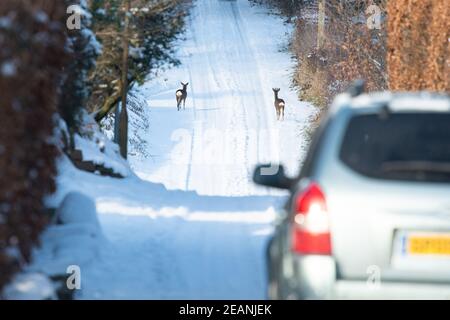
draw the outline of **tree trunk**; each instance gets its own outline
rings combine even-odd
[[[125,15],[123,37],[123,51],[122,70],[121,93],[122,98],[121,101],[120,123],[119,128],[119,140],[120,152],[123,158],[127,159],[128,133],[128,125],[127,102],[128,80],[128,66],[129,44],[129,28],[130,0],[124,0],[125,4]]]
[[[109,113],[117,104],[121,98],[121,92],[120,91],[116,92],[107,98],[103,104],[103,105],[99,110],[95,112],[95,119],[98,123],[105,117],[109,114]]]
[[[120,117],[121,109],[119,104],[117,104],[114,111],[114,132],[113,141],[117,144],[119,144],[119,121]]]
[[[317,43],[317,50],[319,51],[323,48],[325,35],[324,33],[325,27],[325,1],[327,0],[319,0],[318,9],[319,10],[318,17],[318,22]]]

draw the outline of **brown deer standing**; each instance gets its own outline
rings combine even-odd
[[[276,111],[277,116],[277,120],[284,120],[284,114],[285,102],[284,100],[279,98],[278,95],[279,90],[280,92],[280,88],[272,88],[272,89],[274,93],[274,104]]]
[[[183,102],[183,109],[185,109],[185,104],[187,96],[187,87],[189,83],[184,84],[183,82],[180,82],[183,87],[183,88],[176,91],[177,110],[180,111],[181,107],[181,103]]]

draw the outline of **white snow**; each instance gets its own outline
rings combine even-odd
[[[28,267],[28,271],[45,273],[48,275],[65,275],[68,267],[73,265],[82,266],[92,263],[100,257],[101,250],[106,244],[97,215],[96,205],[94,201],[81,192],[68,191],[61,188],[60,196],[65,195],[56,212],[54,224],[47,228],[41,237],[42,245],[37,251],[32,265]],[[76,171],[67,158],[63,158],[60,168],[64,168],[63,162],[70,168],[66,173],[70,176]],[[65,182],[66,186],[70,183]]]
[[[17,68],[15,63],[11,60],[7,60],[9,61],[5,61],[0,67],[0,74],[5,77],[11,77],[15,75],[16,73]]]
[[[55,288],[53,284],[48,277],[43,274],[37,273],[23,273],[18,275],[13,279],[11,283],[4,288],[3,293],[4,298],[10,300],[37,300],[54,299],[56,295],[55,292]]]
[[[81,129],[83,136],[77,134],[74,136],[74,140],[76,149],[82,150],[83,156],[83,160],[88,161],[92,161],[93,163],[103,165],[108,168],[113,169],[114,172],[126,177],[132,174],[127,163],[120,155],[119,149],[117,145],[111,142],[105,135],[100,132],[97,124],[91,116],[86,113],[83,116],[83,126]]]
[[[286,193],[255,187],[250,179],[255,163],[271,161],[284,163],[290,175],[297,172],[306,142],[304,134],[313,111],[312,105],[298,101],[295,91],[290,88],[290,75],[295,65],[288,53],[279,49],[286,46],[291,30],[280,18],[259,7],[252,7],[248,1],[196,1],[187,29],[186,41],[180,43],[179,53],[182,63],[181,67],[167,71],[139,88],[139,95],[147,96],[150,130],[141,132],[148,144],[150,158],[132,156],[130,162],[137,176],[131,174],[125,179],[102,177],[79,171],[64,157],[59,161],[58,191],[49,202],[58,205],[70,191],[89,195],[95,202],[105,240],[73,224],[51,226],[43,236],[43,247],[35,252],[35,262],[29,269],[54,274],[73,264],[81,267],[82,289],[75,294],[79,299],[265,299],[267,290],[266,247],[278,209],[286,199]],[[280,95],[286,102],[286,121],[277,123],[271,87],[282,87]],[[186,110],[178,112],[176,108],[175,93],[180,81],[189,82]],[[112,146],[106,144],[106,156]],[[83,151],[90,146],[82,145]]]
[[[56,215],[58,222],[65,225],[72,224],[78,224],[87,225],[100,229],[100,225],[98,221],[96,210],[96,206],[93,200],[87,196],[81,193],[71,192],[66,195],[64,199],[56,211]]]
[[[34,19],[40,23],[46,23],[48,21],[48,17],[47,14],[43,11],[39,11],[37,12],[36,12],[34,17],[36,18]]]
[[[102,8],[98,8],[100,9],[97,9],[95,13],[99,15],[104,15],[102,16],[106,15],[106,10]]]
[[[130,46],[129,49],[129,53],[130,57],[137,59],[138,59],[143,57],[145,48],[140,47],[136,48],[137,47]]]
[[[7,16],[2,16],[4,17],[0,17],[0,28],[5,29],[7,29],[11,28],[12,24],[12,20],[11,18]]]

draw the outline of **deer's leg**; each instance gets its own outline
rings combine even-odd
[[[183,99],[183,108],[185,111],[185,107],[186,99],[187,98]]]

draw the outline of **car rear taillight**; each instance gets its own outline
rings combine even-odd
[[[329,219],[325,197],[319,185],[315,183],[311,183],[304,191],[300,193],[294,201],[294,208],[295,212],[293,224],[292,246],[292,250],[297,253],[304,254],[331,255],[331,243]]]

